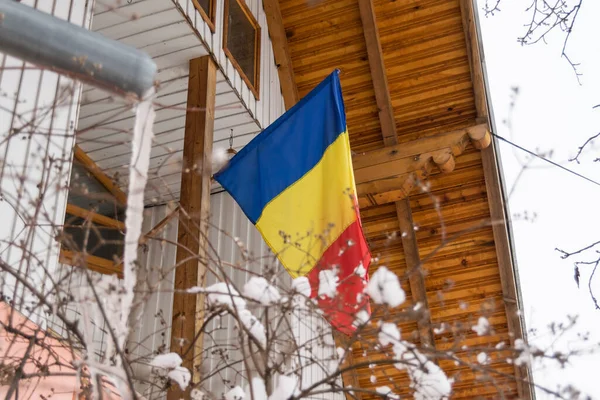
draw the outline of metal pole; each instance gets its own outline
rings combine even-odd
[[[36,65],[59,72],[121,94],[134,93],[141,98],[153,85],[157,69],[156,65],[148,55],[137,49],[75,25],[12,0],[0,0],[0,51]]]

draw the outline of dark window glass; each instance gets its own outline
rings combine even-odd
[[[97,213],[113,219],[121,220],[121,216],[124,212],[124,207],[119,204],[111,193],[88,171],[75,159],[72,166],[68,198],[68,203],[87,210],[93,210]]]
[[[63,237],[61,241],[63,248],[75,252],[82,252],[85,246],[88,254],[106,259],[111,261],[122,256],[124,248],[124,235],[119,229],[92,223],[91,226],[87,225],[84,219],[66,214],[63,232]],[[83,246],[86,242],[86,234],[87,236],[87,245]]]
[[[255,27],[240,5],[237,0],[228,0],[229,6],[226,47],[233,57],[252,86],[256,86],[255,76],[256,70],[256,49],[257,31]]]

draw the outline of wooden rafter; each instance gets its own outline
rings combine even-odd
[[[103,215],[97,213],[91,210],[84,209],[75,205],[71,204],[67,204],[66,210],[66,214],[72,215],[84,219],[88,219],[95,223],[99,225],[115,228],[124,231],[125,229],[125,223]]]
[[[279,4],[279,0],[263,0],[263,5],[267,20],[268,29],[272,44],[283,96],[286,109],[289,109],[300,100],[294,76],[293,68],[280,8]]]
[[[373,0],[364,0],[358,2],[373,83],[384,144],[388,146],[398,146],[398,141],[396,127],[378,30]],[[431,348],[435,347],[429,314],[429,309],[423,271],[421,264],[409,199],[405,198],[396,202],[396,213],[400,229],[407,270],[410,271],[409,278],[409,284],[413,301],[421,305],[421,309],[425,310],[417,321],[421,343],[425,346]],[[445,172],[454,169],[454,159],[451,153],[446,152],[442,154],[432,153],[431,159]],[[366,179],[376,171],[372,169],[382,170],[386,168],[379,165],[372,167],[366,166],[361,170],[356,170],[357,166],[354,164],[355,172]],[[368,163],[368,159],[362,158],[363,163]],[[386,154],[396,154],[396,150]],[[396,161],[391,162],[396,165],[400,163]],[[396,171],[402,175],[402,171]]]
[[[216,66],[210,55],[190,60],[187,107],[191,110],[186,113],[181,186],[176,262],[177,267],[175,274],[171,340],[171,350],[182,355],[183,365],[192,372],[192,382],[198,382],[199,378],[198,374],[202,347],[202,338],[197,338],[204,316],[204,296],[199,294],[195,296],[184,293],[186,289],[195,286],[204,286],[206,274],[206,267],[201,260],[206,260],[205,252],[207,247],[208,219],[210,212],[210,176],[213,139],[216,86]],[[168,392],[168,399],[178,399],[185,396],[176,388]]]
[[[382,133],[385,146],[397,144],[397,136],[394,115],[390,96],[380,40],[377,25],[373,1],[371,0],[362,0],[358,2],[360,14],[366,45],[371,75],[372,77]]]
[[[493,222],[492,227],[497,257],[508,327],[513,345],[515,339],[524,338],[524,329],[522,320],[519,314],[519,297],[514,268],[514,261],[511,246],[504,200],[501,188],[501,181],[496,150],[490,136],[490,145],[482,151],[482,162],[491,219]],[[472,0],[460,0],[461,11],[467,49],[469,60],[477,113],[478,118],[488,120],[487,96],[478,38],[475,11]],[[528,400],[534,398],[533,387],[530,383],[532,378],[530,369],[526,366],[515,366],[515,374],[519,398]]]
[[[95,177],[116,199],[120,205],[126,205],[127,201],[127,195],[115,184],[114,180],[107,176],[95,162],[77,145],[74,146],[74,156],[77,161],[81,163],[83,167]]]

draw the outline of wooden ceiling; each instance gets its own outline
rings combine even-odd
[[[484,86],[471,0],[263,0],[286,106],[290,107],[336,68],[341,70],[341,79],[364,229],[373,254],[400,277],[408,298],[406,308],[398,311],[398,315],[411,315],[410,308],[419,301],[429,309],[418,318],[408,316],[399,324],[403,337],[435,350],[455,350],[458,360],[438,359],[438,363],[454,381],[452,398],[530,398],[530,387],[519,380],[528,378],[528,370],[508,364],[504,352],[490,352],[491,364],[474,370],[462,362],[473,364],[480,349],[504,341],[508,343],[522,335],[522,323],[516,312],[518,299],[494,149],[490,144]],[[356,374],[345,376],[346,384],[371,390],[386,385],[402,396],[411,396],[407,375],[391,366],[366,367]],[[368,347],[368,334],[354,347],[352,363],[365,363],[382,356],[381,352]],[[478,336],[470,329],[481,315],[488,317],[492,328],[492,335]],[[442,322],[453,326],[441,332],[437,330]],[[357,395],[364,399],[378,397],[364,393]]]

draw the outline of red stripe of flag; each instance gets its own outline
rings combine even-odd
[[[311,297],[317,297],[319,286],[319,273],[324,270],[337,269],[338,284],[336,297],[332,299],[323,295],[317,299],[319,306],[323,311],[327,320],[337,329],[350,336],[356,329],[353,323],[357,312],[364,308],[370,315],[370,307],[367,295],[363,293],[368,281],[368,268],[371,260],[371,256],[363,234],[360,219],[357,214],[357,220],[348,227],[331,246],[327,249],[318,263],[307,275],[312,289]],[[358,276],[355,272],[361,261],[365,271],[364,277]],[[356,300],[360,293],[359,300]]]

